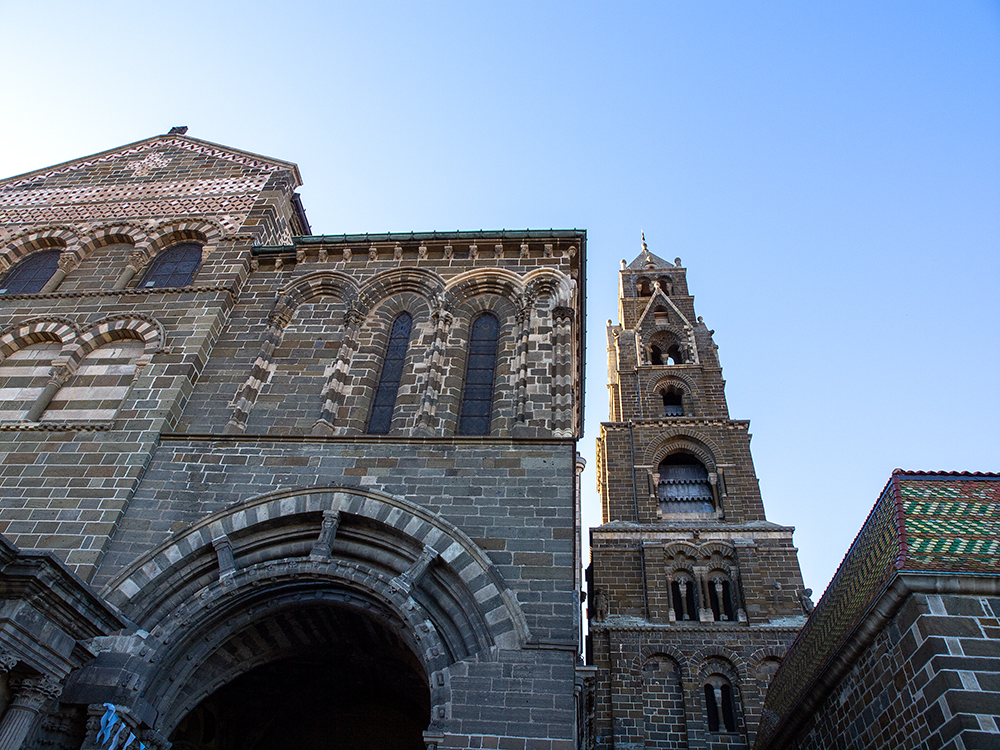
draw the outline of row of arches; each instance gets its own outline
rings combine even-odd
[[[667,591],[667,620],[673,622],[695,621],[734,622],[747,622],[739,580],[737,564],[733,548],[725,544],[715,542],[699,547],[683,542],[670,545],[664,550],[664,556]]]
[[[297,429],[320,434],[387,434],[409,429],[425,434],[482,435],[543,419],[552,430],[571,435],[573,419],[572,368],[575,356],[572,345],[574,282],[559,271],[541,268],[522,277],[504,269],[477,269],[446,280],[432,271],[415,267],[385,271],[359,284],[356,277],[337,271],[314,272],[295,281],[279,295],[260,349],[243,384],[233,399],[230,432],[259,432],[276,423],[275,395],[294,380],[298,394],[307,400],[318,394],[311,418],[301,413],[303,398],[296,398]],[[529,387],[529,375],[541,386]]]
[[[164,250],[180,242],[189,241],[214,247],[229,235],[221,224],[208,217],[199,217],[198,219],[168,220],[156,222],[118,221],[89,226],[85,230],[69,225],[36,226],[11,235],[2,240],[4,249],[0,251],[0,271],[6,271],[38,251],[57,250],[62,252],[65,262],[77,264],[87,260],[99,250],[108,246],[127,246],[138,255],[129,259],[130,263],[136,262],[143,265]]]
[[[164,333],[158,321],[138,316],[124,315],[106,318],[84,329],[63,318],[40,318],[27,321],[0,332],[0,422],[106,422],[114,418],[137,373],[163,345]]]
[[[163,249],[147,264],[142,256],[130,257],[127,271],[116,280],[115,288],[123,288],[138,274],[139,280],[134,287],[143,289],[184,287],[191,284],[195,274],[202,262],[203,253],[202,244],[195,242],[181,242]],[[63,248],[55,247],[34,252],[16,263],[0,280],[0,295],[30,294],[55,291],[76,265],[75,259]]]
[[[744,712],[744,702],[765,694],[782,658],[781,648],[759,648],[746,659],[735,657],[719,648],[710,648],[707,653],[694,654],[687,659],[674,648],[649,645],[626,667],[635,677],[634,685],[641,686],[641,696],[635,696],[641,703],[642,724],[634,728],[638,740],[648,748],[674,748],[705,745],[709,747],[742,746],[755,721]]]

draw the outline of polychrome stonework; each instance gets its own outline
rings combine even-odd
[[[581,430],[585,232],[578,230],[312,235],[295,190],[302,181],[295,165],[190,138],[180,130],[0,183],[0,517],[3,612],[0,622],[0,749],[95,747],[105,702],[145,747],[208,750],[310,746],[565,749],[575,746],[581,586],[577,439]]]

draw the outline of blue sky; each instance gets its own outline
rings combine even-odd
[[[637,255],[641,229],[657,255],[683,258],[699,313],[716,332],[732,416],[750,420],[756,466],[770,519],[793,526],[807,585],[822,591],[893,468],[983,471],[1000,469],[1000,361],[1000,5],[996,2],[829,2],[439,3],[189,2],[8,2],[0,2],[5,105],[0,124],[0,176],[17,174],[188,125],[192,136],[297,162],[304,176],[303,199],[315,233],[518,228],[586,228],[589,234],[587,424],[581,451],[591,459],[600,420],[607,417],[604,322],[616,314],[618,259]],[[586,524],[600,521],[592,465],[585,475]]]

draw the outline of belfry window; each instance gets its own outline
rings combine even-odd
[[[736,732],[736,723],[735,706],[733,689],[729,681],[719,675],[712,675],[704,686],[706,715],[709,733],[728,732]]]
[[[652,295],[652,291],[650,281],[647,277],[640,277],[636,282],[636,292],[638,297],[649,297]]]
[[[671,603],[676,621],[690,621],[699,619],[696,607],[695,589],[696,587],[693,579],[686,575],[681,575],[674,578],[671,582]]]
[[[715,621],[735,621],[736,617],[732,594],[732,587],[728,577],[720,575],[714,575],[708,580],[709,602]]]
[[[487,313],[477,317],[472,326],[469,347],[469,354],[458,429],[458,435],[489,435],[491,427],[495,369],[498,346],[499,328],[499,321],[494,315]]]
[[[40,292],[45,284],[58,268],[58,262],[61,252],[58,248],[33,253],[16,265],[6,275],[0,283],[0,294],[28,294]]]
[[[412,323],[412,317],[404,312],[397,317],[393,323],[372,408],[367,431],[370,434],[385,434],[389,432],[405,360]]]
[[[664,416],[683,416],[684,414],[682,395],[681,391],[672,386],[662,392]]]
[[[714,496],[706,468],[698,459],[689,454],[681,452],[669,455],[658,466],[657,493],[662,512],[666,513],[683,512],[710,513],[714,511]]]
[[[169,248],[159,253],[156,257],[140,283],[138,288],[163,288],[184,287],[190,285],[196,271],[202,262],[202,249],[200,245],[193,243],[182,243]]]

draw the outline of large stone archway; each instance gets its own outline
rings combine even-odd
[[[416,750],[424,748],[423,735],[431,713],[429,684],[422,665],[401,633],[358,600],[352,603],[308,596],[303,602],[267,615],[223,642],[200,671],[227,677],[242,670],[235,666],[251,667],[204,699],[181,719],[170,735],[174,750],[277,750],[302,747],[349,747],[363,750],[389,747]]]
[[[92,704],[127,696],[132,715],[182,747],[210,750],[284,747],[292,735],[304,741],[337,725],[347,746],[364,747],[353,739],[362,726],[384,725],[379,731],[393,735],[381,743],[371,730],[365,735],[378,746],[416,747],[417,731],[442,731],[449,723],[451,708],[450,667],[458,661],[494,662],[500,650],[521,648],[529,636],[518,602],[484,552],[456,527],[421,506],[383,494],[355,489],[325,487],[287,491],[262,497],[215,514],[176,535],[128,567],[105,588],[106,597],[136,625],[136,635],[114,639],[80,677],[74,692]],[[258,729],[249,737],[241,716],[252,709]],[[102,690],[111,664],[117,671],[115,691]],[[252,686],[271,685],[278,693],[267,700]]]

